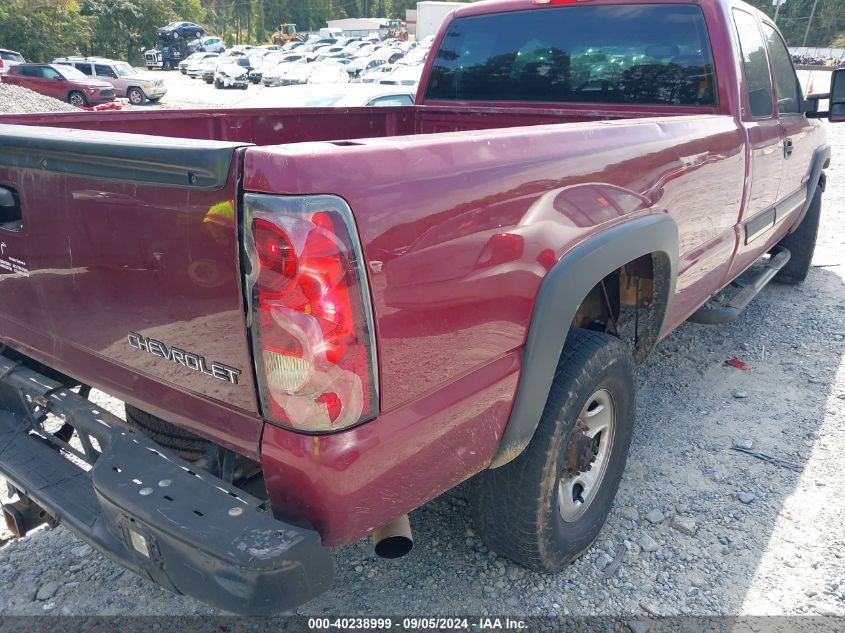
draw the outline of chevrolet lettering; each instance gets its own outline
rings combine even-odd
[[[233,384],[238,384],[238,376],[242,373],[239,369],[217,362],[208,363],[203,356],[175,347],[169,347],[161,341],[147,337],[135,332],[129,332],[128,337],[128,343],[135,348],[182,365],[188,368]]]

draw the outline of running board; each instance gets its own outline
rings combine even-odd
[[[713,308],[702,307],[689,317],[688,321],[701,324],[726,324],[736,319],[748,305],[786,264],[790,260],[791,254],[789,250],[782,246],[778,246],[771,250],[771,257],[769,261],[755,277],[746,285],[723,307]]]

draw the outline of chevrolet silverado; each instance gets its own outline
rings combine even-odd
[[[427,61],[414,106],[47,114],[0,117],[0,469],[14,499],[3,507],[8,525],[18,536],[43,522],[60,523],[122,565],[170,589],[240,613],[275,613],[294,607],[331,588],[332,549],[372,534],[377,553],[398,557],[410,547],[409,512],[471,477],[471,512],[478,531],[490,548],[530,568],[554,573],[588,548],[605,522],[623,472],[634,425],[635,367],[684,320],[721,324],[735,318],[772,278],[794,284],[806,278],[812,257],[830,155],[821,118],[845,121],[845,76],[835,71],[830,94],[803,97],[784,41],[770,18],[738,0],[494,0],[458,6],[442,25]],[[92,387],[125,402],[125,420],[87,400]]]

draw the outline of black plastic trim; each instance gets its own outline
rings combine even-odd
[[[809,178],[807,182],[807,196],[803,206],[795,221],[789,231],[790,234],[796,230],[803,220],[812,202],[815,192],[817,186],[824,185],[824,178],[823,169],[829,166],[831,157],[831,150],[829,145],[825,144],[817,148],[814,152],[813,159],[811,165]]]
[[[181,459],[65,386],[4,355],[0,355],[0,474],[78,536],[122,566],[177,593],[189,595],[227,611],[251,615],[279,614],[325,592],[332,585],[334,570],[332,550],[322,546],[317,532],[274,519],[260,500]],[[55,438],[37,424],[48,412],[60,417],[78,432],[84,448],[93,436],[102,451],[91,459],[89,471],[63,457]]]
[[[217,190],[225,186],[235,150],[251,144],[217,141],[189,139],[75,129],[0,124],[0,165],[92,177],[134,182],[145,182],[163,185]]]
[[[758,214],[744,223],[745,233],[745,245],[749,244],[760,237],[773,228],[775,224],[776,214],[775,206],[770,208]]]
[[[571,323],[580,304],[594,286],[609,274],[637,258],[654,253],[661,254],[660,284],[655,283],[656,292],[655,303],[662,307],[652,329],[659,332],[675,287],[679,246],[678,229],[673,219],[664,213],[641,217],[611,228],[589,238],[564,255],[546,276],[540,288],[534,308],[527,340],[523,349],[521,369],[515,402],[506,428],[490,468],[502,466],[518,456],[532,439],[546,403],[554,375]],[[655,334],[650,342],[649,350],[658,340]]]

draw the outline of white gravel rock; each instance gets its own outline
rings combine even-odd
[[[5,113],[12,114],[41,113],[58,112],[78,112],[79,110],[73,106],[57,99],[37,93],[21,86],[0,83],[0,115]]]

